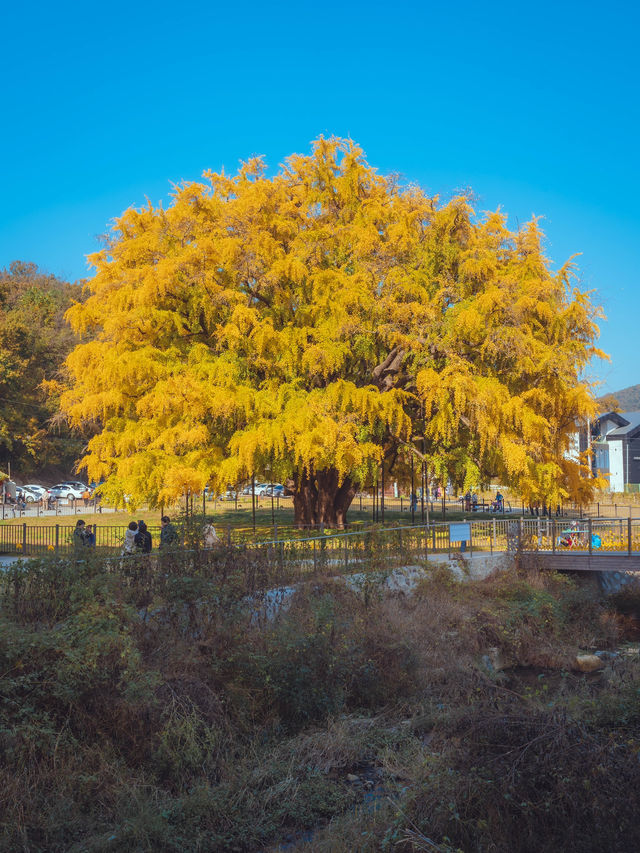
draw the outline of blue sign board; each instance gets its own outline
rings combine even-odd
[[[449,525],[450,533],[450,542],[471,542],[471,523],[452,523]]]

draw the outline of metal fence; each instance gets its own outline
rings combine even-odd
[[[594,553],[640,551],[640,520],[617,518],[606,519],[522,518],[518,519],[468,519],[470,541],[463,543],[452,538],[460,528],[447,522],[361,529],[325,535],[304,535],[255,541],[250,528],[218,530],[222,543],[228,546],[261,549],[273,560],[283,564],[293,562],[314,567],[342,565],[346,568],[365,562],[373,563],[389,558],[420,559],[433,555],[445,555],[465,550],[469,552],[503,552],[517,547],[532,551],[565,552],[570,550]],[[0,525],[0,553],[12,555],[37,556],[49,553],[64,554],[73,552],[73,524],[33,525],[24,523]],[[126,526],[96,524],[96,552],[107,554],[118,553],[123,544]],[[188,546],[202,547],[197,541],[197,527],[186,532]],[[149,526],[154,546],[159,544],[160,526]]]
[[[379,550],[395,548],[399,551],[418,554],[437,553],[450,553],[460,549],[460,545],[450,538],[450,524],[445,522],[436,523],[363,528],[326,535],[322,533],[315,535],[301,530],[296,536],[285,535],[279,538],[256,539],[251,527],[217,529],[223,545],[270,549],[284,555],[291,554],[301,555],[299,559],[317,561],[330,556],[334,560],[336,553],[346,554],[347,561],[365,553],[369,555],[374,542]],[[34,525],[22,523],[0,525],[0,553],[35,556],[50,552],[61,554],[73,552],[75,524]],[[507,532],[511,521],[507,519],[471,520],[471,540],[468,545],[469,550],[505,550],[507,545]],[[126,529],[124,525],[95,524],[94,528],[96,539],[96,550],[108,553],[117,552],[123,545]],[[155,547],[159,542],[160,526],[149,526]],[[523,529],[529,530],[534,520],[525,520]],[[193,540],[193,533],[187,533],[188,541]]]
[[[63,554],[73,552],[73,535],[75,524],[32,525],[22,521],[22,523],[0,525],[0,553],[30,556],[36,556],[48,553]],[[96,525],[94,527],[96,538],[96,550],[108,553],[116,551],[123,546],[126,526]],[[154,543],[159,543],[160,527],[149,526]]]

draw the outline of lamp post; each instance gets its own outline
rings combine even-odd
[[[415,503],[414,499],[415,495],[414,468],[414,457],[412,452],[411,455],[411,494],[410,498],[411,512],[411,524],[414,525],[415,523]]]

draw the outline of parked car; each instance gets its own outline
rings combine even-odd
[[[275,484],[267,483],[262,483],[260,484],[256,484],[256,495],[259,497],[267,496],[269,492],[267,491]]]
[[[269,484],[260,482],[261,483],[255,483],[255,494],[258,495],[264,493],[262,492]],[[247,496],[251,495],[252,490],[251,483],[247,484],[242,490],[242,494]]]
[[[38,500],[48,497],[49,492],[47,488],[41,485],[35,484],[26,484],[23,488],[28,490],[36,495]]]
[[[62,483],[52,487],[50,490],[50,497],[57,499],[81,499],[83,494],[87,487],[78,488],[74,485],[67,483]]]
[[[34,503],[39,501],[40,497],[27,486],[18,487],[17,494],[17,500],[23,500],[27,503]]]
[[[235,501],[237,497],[237,492],[233,490],[229,489],[227,491],[219,496],[219,500],[224,501],[222,500],[231,501]]]
[[[285,487],[281,484],[269,484],[266,491],[266,495],[275,497],[280,498],[285,496]]]
[[[66,486],[70,486],[74,488],[78,489],[84,492],[88,490],[91,491],[90,487],[80,481],[66,480],[68,481],[62,481],[61,485]]]

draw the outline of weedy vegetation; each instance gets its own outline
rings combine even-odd
[[[412,595],[383,594],[379,569],[354,589],[337,579],[313,575],[275,598],[269,591],[279,583],[258,553],[222,548],[188,559],[180,551],[157,560],[42,559],[14,565],[2,577],[0,600],[0,851],[99,853],[103,851],[276,851],[286,844],[297,851],[556,851],[560,849],[627,851],[639,848],[640,764],[640,668],[633,654],[611,655],[602,674],[588,678],[570,673],[578,650],[618,650],[631,626],[633,595],[624,614],[589,589],[560,576],[508,572],[480,581],[457,581],[447,569],[435,567]]]

